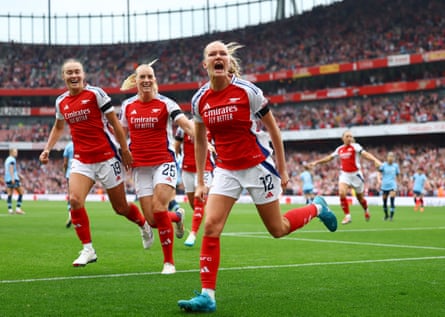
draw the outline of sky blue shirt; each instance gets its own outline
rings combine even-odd
[[[301,179],[303,183],[303,188],[302,186],[303,191],[309,190],[313,190],[313,184],[312,177],[310,173],[311,172],[305,171],[300,174],[300,179]]]
[[[424,174],[415,173],[413,176],[414,183],[413,187],[413,191],[416,192],[422,193],[424,189],[425,184],[427,179],[426,175]]]
[[[384,162],[379,169],[382,175],[381,188],[382,191],[386,191],[395,190],[397,189],[397,176],[400,174],[400,170],[398,164],[393,162],[394,163],[389,164],[388,162]]]
[[[5,176],[4,178],[5,182],[12,182],[13,178],[15,180],[19,180],[18,173],[17,169],[16,158],[12,156],[8,156],[4,163]],[[11,176],[10,170],[10,166],[13,166],[13,173]]]
[[[71,140],[66,146],[63,153],[63,157],[68,159],[67,169],[65,174],[66,178],[69,178],[71,167],[72,160],[74,156],[74,152],[73,143]]]

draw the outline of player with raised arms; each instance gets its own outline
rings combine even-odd
[[[380,167],[382,163],[372,154],[364,150],[360,144],[356,143],[350,130],[346,130],[342,136],[343,145],[337,147],[333,153],[308,164],[310,167],[314,167],[319,164],[327,163],[338,157],[340,160],[341,169],[338,184],[341,208],[343,209],[345,216],[341,224],[347,224],[351,223],[352,219],[350,212],[349,204],[347,200],[347,195],[350,188],[354,189],[357,199],[364,210],[364,214],[366,221],[370,221],[370,213],[368,209],[367,201],[364,196],[365,181],[361,169],[360,158],[361,156],[368,160],[373,161],[376,167]]]

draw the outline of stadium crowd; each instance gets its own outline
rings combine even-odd
[[[47,139],[52,126],[48,124],[43,124],[39,123],[27,124],[25,120],[24,122],[17,125],[1,125],[0,130],[0,141],[7,142],[43,142]]]
[[[408,93],[395,95],[373,96],[366,98],[343,99],[284,105],[274,107],[273,111],[281,130],[301,130],[359,126],[410,123],[423,123],[445,120],[445,93],[436,91],[426,92]],[[26,124],[26,118],[18,125],[2,123],[0,133],[0,142],[45,142],[52,125],[45,120],[37,123]],[[68,132],[62,140],[67,140]]]
[[[299,130],[374,125],[408,123],[421,123],[445,120],[445,96],[437,92],[421,92],[419,93],[408,93],[397,95],[390,95],[321,101],[309,103],[300,103],[292,105],[278,106],[274,108],[274,112],[281,130]]]
[[[299,67],[364,60],[387,56],[392,54],[415,53],[441,49],[445,49],[445,6],[442,0],[380,0],[368,1],[347,0],[328,6],[320,6],[309,12],[284,20],[217,34],[226,41],[237,41],[246,46],[241,52],[243,63],[243,73],[261,73],[293,69]],[[119,87],[123,79],[134,70],[135,65],[157,58],[156,70],[160,83],[189,82],[204,80],[206,74],[199,65],[202,59],[201,51],[205,44],[215,37],[214,33],[201,36],[174,40],[144,43],[82,46],[58,46],[19,44],[13,42],[0,44],[0,88],[21,88],[64,87],[60,75],[60,66],[64,59],[75,56],[83,62],[89,74],[88,81],[95,85],[106,87]]]
[[[412,196],[412,189],[411,178],[419,166],[426,168],[425,172],[431,185],[426,187],[428,196],[442,195],[445,189],[445,148],[434,144],[393,144],[390,150],[384,146],[368,147],[363,143],[366,150],[375,154],[379,159],[385,160],[388,150],[393,151],[396,157],[396,161],[401,169],[402,181],[398,185],[398,196]],[[64,194],[67,190],[62,166],[63,162],[62,158],[57,158],[57,152],[53,152],[54,158],[45,166],[40,164],[37,158],[22,158],[18,157],[17,161],[22,175],[22,183],[26,193],[31,194]],[[302,195],[301,184],[299,175],[303,170],[303,163],[313,161],[330,153],[326,152],[299,150],[292,149],[287,155],[287,163],[290,174],[290,180],[286,194]],[[313,171],[314,183],[316,191],[325,195],[337,195],[338,189],[339,162],[335,160],[329,163],[319,166]],[[377,182],[377,171],[373,164],[362,159],[362,167],[366,182],[366,195],[379,195],[379,190]],[[130,178],[127,182],[127,193],[134,194],[134,186]],[[97,193],[103,192],[102,188],[98,185],[92,190]],[[0,174],[3,173],[3,157],[0,161]],[[0,179],[0,187],[5,188],[2,177]]]
[[[241,50],[243,73],[264,73],[301,67],[379,58],[393,54],[414,53],[445,49],[445,2],[440,0],[423,1],[419,0],[345,0],[327,7],[321,6],[309,12],[285,20],[217,34],[226,41],[237,41],[246,46]],[[209,34],[197,37],[156,42],[109,45],[73,46],[56,46],[9,43],[0,43],[0,88],[23,88],[64,87],[59,71],[63,60],[73,54],[84,63],[90,84],[106,87],[119,87],[124,79],[132,72],[137,64],[159,58],[155,66],[159,83],[191,82],[203,80],[207,76],[199,65],[202,58],[201,50],[215,35]],[[273,109],[281,130],[298,130],[402,123],[411,122],[420,123],[445,120],[445,98],[442,92],[434,91],[309,102],[274,106]],[[432,185],[429,191],[429,195],[437,195],[444,189],[445,148],[429,145],[402,145],[392,148],[402,169],[402,182],[399,186],[399,195],[411,195],[410,179],[418,166],[424,166]],[[19,167],[24,177],[22,183],[27,193],[66,193],[66,183],[63,173],[61,157],[52,159],[47,166],[41,166],[37,159],[31,159],[18,157]],[[52,126],[44,120],[28,124],[26,117],[21,124],[9,123],[7,118],[0,123],[0,142],[44,142]],[[303,162],[308,162],[327,154],[308,151],[288,152],[288,168],[292,173],[288,189],[288,194],[301,194],[299,178]],[[336,195],[338,168],[335,161],[313,170],[316,190],[325,195]],[[433,70],[421,75],[411,73],[409,69],[407,74],[383,72],[387,79],[408,80],[413,76],[417,78],[433,78],[444,75],[441,70]],[[363,168],[367,181],[367,194],[372,195],[380,194],[376,184],[376,168],[363,161]],[[302,88],[296,80],[277,87],[271,84],[266,94],[284,89],[281,93]],[[388,149],[382,147],[366,148],[383,160]],[[386,78],[372,77],[361,80],[360,84],[383,82]],[[129,194],[135,190],[130,180],[126,185]],[[3,173],[3,162],[1,157],[0,174]],[[315,82],[316,87],[321,88],[320,82]],[[99,186],[94,191],[102,191]]]

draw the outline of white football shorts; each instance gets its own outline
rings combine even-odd
[[[196,173],[184,171],[182,173],[182,180],[184,187],[186,193],[194,193],[197,185],[197,180]],[[204,183],[208,188],[212,182],[213,178],[213,173],[210,171],[204,171]]]
[[[125,179],[125,170],[120,161],[115,157],[113,157],[106,161],[97,163],[93,163],[89,164],[83,163],[76,159],[72,159],[71,170],[71,174],[76,173],[81,174],[95,181],[99,181],[105,189],[110,189],[115,187],[122,183]]]
[[[236,171],[224,169],[217,167],[214,171],[214,177],[209,191],[209,195],[214,194],[218,194],[238,199],[245,188],[250,195],[253,201],[257,205],[265,204],[277,200],[282,192],[281,185],[281,180],[278,173],[273,165],[265,161],[251,168]]]
[[[360,171],[354,172],[347,172],[341,171],[339,178],[339,183],[344,183],[348,185],[354,189],[356,193],[360,194],[364,192],[364,179],[363,175]]]
[[[133,169],[133,175],[136,193],[137,197],[151,196],[153,195],[155,186],[158,184],[165,184],[169,185],[174,188],[176,188],[177,178],[177,170],[175,162],[171,162],[167,163],[164,163],[160,165],[143,167],[137,167]]]

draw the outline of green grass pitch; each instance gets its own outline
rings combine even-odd
[[[424,213],[414,212],[411,207],[398,207],[394,222],[383,222],[381,207],[373,206],[371,222],[366,223],[359,207],[352,207],[353,222],[345,227],[340,224],[337,232],[329,233],[317,218],[304,228],[282,239],[270,238],[252,204],[238,204],[232,211],[221,240],[222,254],[217,290],[217,310],[212,316],[445,316],[445,209],[427,207]],[[185,247],[182,240],[176,240],[174,247],[177,274],[166,276],[160,274],[162,267],[162,253],[157,235],[152,249],[144,250],[136,226],[113,213],[108,202],[87,203],[95,249],[98,255],[98,262],[79,269],[70,265],[82,248],[72,229],[66,229],[64,225],[67,216],[65,202],[24,202],[25,216],[7,214],[5,205],[0,214],[0,316],[183,316],[177,305],[177,300],[191,298],[194,290],[200,290],[198,266],[200,241],[192,248]],[[188,215],[186,223],[190,228],[191,210],[186,205]],[[340,222],[342,217],[339,207],[333,206]],[[291,207],[283,205],[283,211]]]

